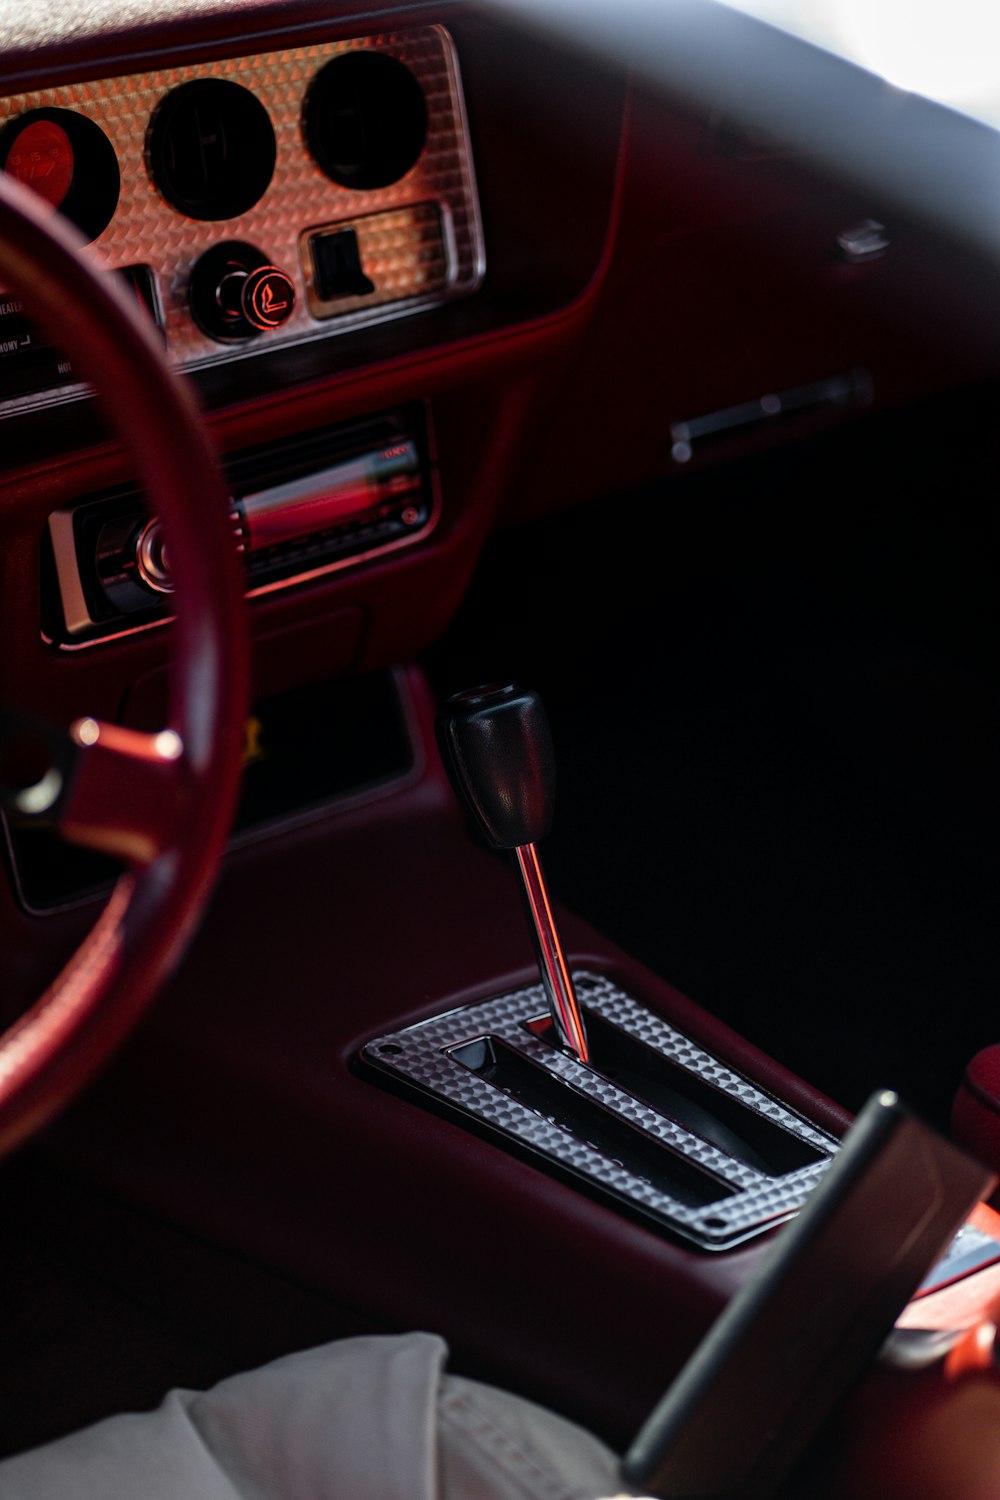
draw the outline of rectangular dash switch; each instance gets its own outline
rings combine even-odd
[[[316,291],[323,302],[339,297],[368,295],[376,290],[375,285],[362,268],[356,233],[351,227],[314,234],[310,241]]]

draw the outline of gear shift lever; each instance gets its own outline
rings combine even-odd
[[[479,687],[451,696],[437,722],[438,743],[453,787],[483,838],[494,848],[512,850],[521,876],[535,939],[536,950],[555,1028],[561,1043],[584,1064],[590,1059],[583,1021],[556,926],[536,844],[550,829],[554,794],[554,754],[547,717],[538,694],[509,684]]]
[[[512,851],[523,880],[552,1021],[538,1025],[539,987],[522,985],[414,1022],[365,1042],[358,1061],[373,1080],[410,1091],[416,1103],[444,1105],[454,1117],[558,1176],[580,1180],[592,1191],[706,1250],[725,1250],[795,1215],[838,1149],[836,1139],[677,1028],[662,1014],[600,972],[577,972],[575,985],[586,1001],[586,1032],[555,926],[535,844],[550,828],[555,758],[546,717],[538,696],[508,684],[475,688],[449,700],[436,724],[440,752],[459,798],[487,844]]]

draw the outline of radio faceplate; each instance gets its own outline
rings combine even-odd
[[[240,452],[226,464],[235,545],[245,558],[248,597],[289,586],[419,541],[430,533],[438,517],[437,479],[424,407],[412,406]],[[168,620],[172,590],[169,559],[157,518],[148,515],[140,491],[127,487],[83,499],[50,514],[43,582],[43,636],[64,649],[78,649]]]

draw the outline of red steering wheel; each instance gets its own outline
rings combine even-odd
[[[22,297],[31,315],[97,393],[162,525],[175,587],[169,724],[157,734],[145,734],[86,718],[70,726],[62,772],[52,771],[27,805],[51,798],[50,814],[64,837],[123,857],[128,866],[90,935],[43,995],[0,1039],[0,1154],[44,1124],[99,1068],[137,1019],[180,955],[207,895],[228,830],[237,793],[248,684],[248,640],[242,578],[228,517],[228,503],[193,398],[167,364],[153,327],[111,275],[101,271],[80,237],[29,191],[0,172],[0,283]]]

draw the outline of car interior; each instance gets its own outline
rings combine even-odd
[[[5,1306],[0,1457],[334,1338],[423,1328],[446,1338],[455,1371],[524,1394],[644,1459],[631,1478],[661,1495],[989,1495],[1000,1459],[984,1438],[969,1477],[906,1479],[899,1433],[963,1418],[946,1405],[965,1377],[991,1391],[992,1353],[956,1364],[964,1333],[986,1328],[1000,1233],[983,1207],[943,1273],[930,1270],[991,1185],[989,1141],[967,1124],[1000,1108],[969,1060],[1000,1040],[1000,720],[996,572],[997,222],[987,195],[997,140],[991,126],[712,0],[659,7],[313,0],[93,0],[82,8],[0,2],[0,612],[3,618],[0,1122]],[[688,1361],[714,1326],[713,1361],[752,1322],[771,1354],[813,1341],[825,1396],[815,1412],[781,1411],[786,1467],[762,1489],[678,1488],[648,1445],[679,1425],[704,1456],[739,1418],[730,1369],[695,1417]],[[860,1333],[850,1360],[823,1354],[841,1269]],[[937,1323],[910,1296],[967,1281],[976,1313]],[[881,1224],[892,1292],[868,1296]],[[952,1333],[906,1361],[900,1329]],[[893,1204],[923,1226],[903,1260]],[[671,1383],[684,1398],[645,1427]],[[796,1288],[786,1324],[768,1296]]]

